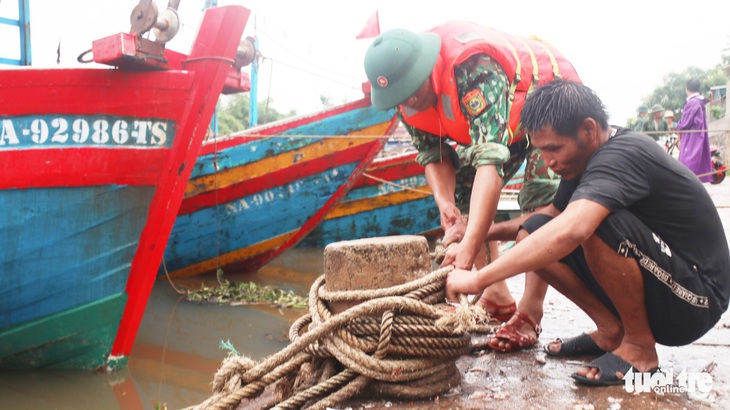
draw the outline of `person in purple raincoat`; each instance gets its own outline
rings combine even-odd
[[[682,115],[680,120],[676,127],[676,131],[688,130],[688,132],[681,132],[679,161],[686,166],[697,175],[705,175],[699,178],[703,182],[712,182],[712,175],[706,175],[712,171],[711,155],[709,139],[707,131],[707,122],[705,105],[708,101],[699,95],[700,83],[698,79],[689,79],[686,84],[687,99],[683,109]]]

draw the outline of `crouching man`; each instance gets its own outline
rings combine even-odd
[[[698,339],[713,327],[727,308],[730,291],[730,252],[719,215],[706,189],[693,173],[669,155],[649,137],[627,129],[609,126],[604,104],[592,90],[578,83],[556,80],[536,88],[527,98],[522,113],[522,125],[528,131],[531,143],[541,151],[548,166],[563,178],[553,203],[537,213],[510,222],[518,240],[517,246],[477,272],[457,269],[449,274],[446,285],[447,299],[456,300],[457,293],[476,294],[489,285],[527,271],[536,271],[540,277],[579,306],[597,325],[596,331],[564,340],[557,340],[545,346],[547,353],[556,356],[601,355],[572,375],[579,382],[591,385],[621,384],[623,376],[633,367],[637,372],[652,372],[659,366],[655,343],[672,346],[686,345]]]

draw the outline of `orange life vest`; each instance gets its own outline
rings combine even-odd
[[[438,100],[437,104],[424,111],[414,113],[405,107],[401,107],[404,119],[408,124],[417,128],[442,137],[448,137],[462,144],[470,145],[469,123],[461,108],[454,72],[454,67],[462,63],[475,54],[486,54],[500,64],[510,81],[509,96],[509,115],[510,145],[522,139],[524,133],[520,128],[520,113],[526,97],[533,87],[559,77],[575,81],[580,80],[572,64],[550,44],[535,38],[525,38],[508,34],[472,23],[464,22],[450,22],[433,28],[429,31],[439,35],[442,41],[440,53],[430,78]]]

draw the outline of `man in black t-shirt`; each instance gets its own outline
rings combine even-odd
[[[552,204],[534,214],[493,226],[489,235],[504,237],[507,231],[520,241],[514,248],[477,273],[463,270],[453,270],[446,280],[447,299],[453,299],[457,293],[477,293],[494,282],[531,270],[585,311],[597,325],[596,331],[565,340],[557,340],[546,346],[546,353],[556,356],[602,355],[572,375],[579,382],[591,385],[623,384],[622,378],[632,368],[637,372],[653,372],[659,366],[655,343],[673,346],[687,345],[707,333],[727,309],[730,295],[730,253],[721,220],[708,193],[696,176],[648,137],[630,130],[609,126],[604,105],[593,91],[583,85],[557,79],[537,88],[527,98],[522,113],[522,125],[530,134],[532,143],[541,150],[547,163],[563,179]]]

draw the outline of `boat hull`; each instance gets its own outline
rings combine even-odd
[[[6,215],[0,223],[3,233],[0,243],[0,368],[116,369],[124,366],[132,347],[177,210],[180,206],[191,168],[200,148],[227,75],[249,11],[238,5],[207,10],[186,68],[161,71],[128,71],[117,69],[44,69],[4,70],[0,78],[0,101],[12,102],[0,105],[0,207]]]
[[[359,100],[312,115],[256,128],[226,139],[207,142],[198,160],[168,244],[160,273],[167,272],[171,277],[196,275],[215,272],[219,269],[238,272],[254,272],[285,250],[295,245],[320,223],[325,214],[343,197],[385,145],[386,140],[383,136],[392,133],[397,123],[394,110],[380,111],[371,106],[369,96]]]

